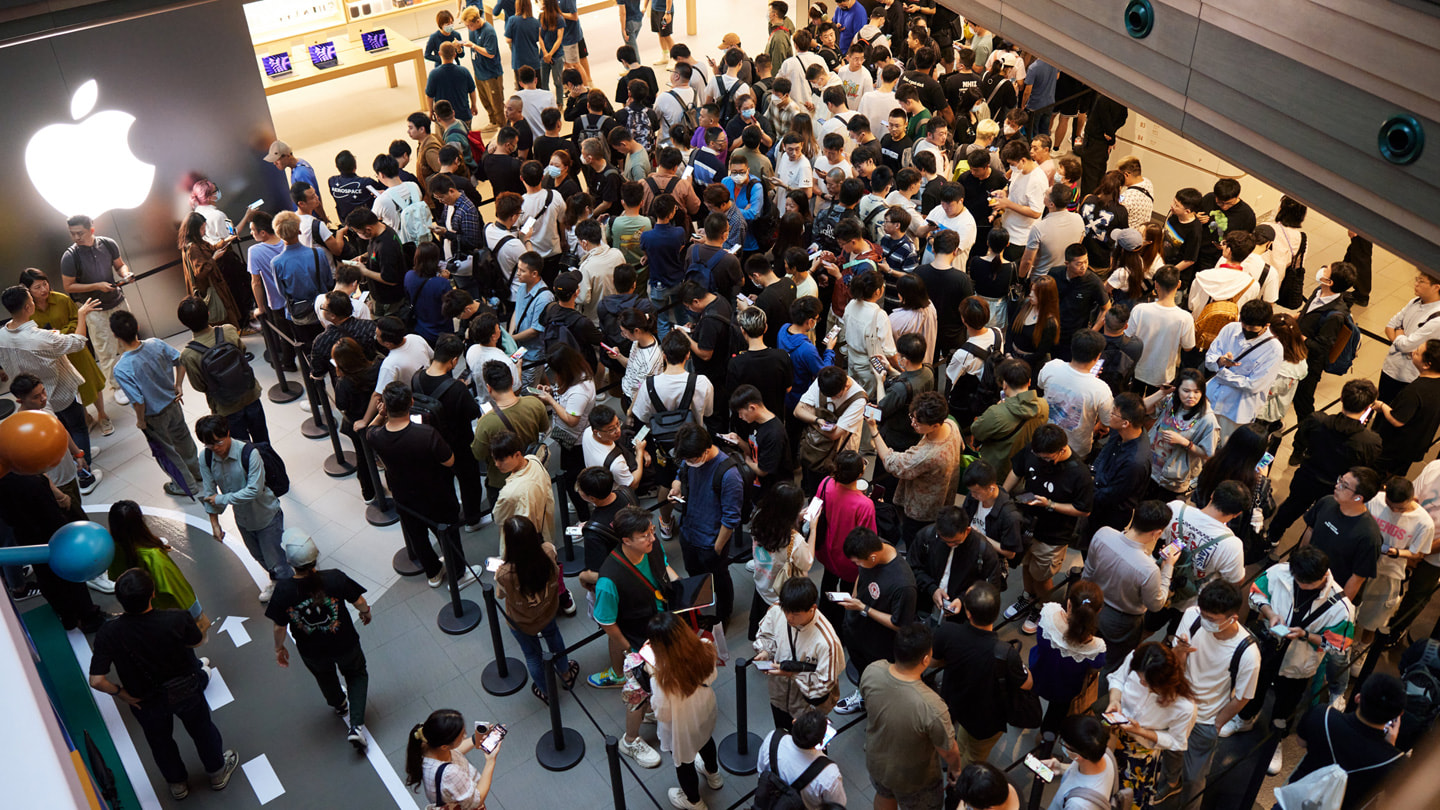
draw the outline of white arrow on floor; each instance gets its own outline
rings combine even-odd
[[[236,647],[243,646],[250,642],[251,638],[243,626],[243,623],[247,617],[237,616],[231,616],[224,619],[219,628],[216,634],[229,632]]]

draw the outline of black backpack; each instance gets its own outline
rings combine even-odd
[[[754,810],[804,810],[806,806],[801,795],[803,790],[833,762],[823,755],[814,760],[793,782],[787,782],[779,776],[778,750],[781,738],[789,735],[777,729],[771,736],[769,756],[769,768],[760,774],[753,798]]]
[[[740,472],[742,483],[741,523],[749,522],[755,505],[753,496],[756,480],[755,472],[738,449],[731,449],[720,444],[716,444],[722,458],[712,477],[712,488],[718,504],[721,495],[723,478],[727,470],[733,467]]]
[[[610,116],[603,114],[595,116],[587,112],[578,117],[575,128],[577,146],[583,145],[584,140],[594,138],[605,142],[605,126],[608,121],[613,120]]]
[[[674,409],[666,409],[655,388],[655,376],[646,378],[646,390],[652,409],[652,414],[647,422],[650,429],[650,439],[654,446],[662,452],[656,456],[670,457],[676,436],[682,426],[693,422],[693,399],[698,377],[697,372],[689,372],[685,388]]]
[[[1103,366],[1098,378],[1108,386],[1115,396],[1128,391],[1134,374],[1135,359],[1123,349],[1133,338],[1125,337],[1117,344],[1108,343],[1100,355]]]
[[[444,397],[452,387],[459,384],[453,377],[446,375],[435,390],[429,394],[424,393],[421,387],[421,383],[425,375],[425,368],[420,368],[415,372],[410,381],[412,396],[411,413],[420,416],[423,423],[438,428],[444,422]]]
[[[258,451],[264,466],[264,484],[277,498],[289,492],[290,480],[283,461],[269,442],[243,443],[241,456],[242,468],[248,477],[252,455]],[[212,466],[214,460],[213,451],[208,448],[205,451],[205,461],[207,468]]]
[[[1400,739],[1396,741],[1402,750],[1407,750],[1427,732],[1440,714],[1440,640],[1426,639],[1415,644],[1424,648],[1418,660],[1401,674],[1406,693],[1406,702],[1401,727]]]
[[[252,392],[256,382],[256,378],[248,361],[245,357],[245,350],[224,340],[221,327],[215,326],[214,331],[214,346],[208,347],[197,341],[191,341],[187,346],[200,354],[199,369],[207,389],[207,394],[219,402],[232,403]]]
[[[583,356],[589,358],[591,353],[581,342],[575,333],[564,312],[575,312],[561,306],[557,303],[551,303],[541,317],[544,322],[543,339],[543,345],[546,350],[557,343],[562,343],[573,348]]]
[[[506,277],[499,263],[499,255],[508,243],[518,238],[512,234],[506,234],[492,249],[488,244],[488,240],[482,232],[482,246],[472,253],[472,277],[478,288],[481,300],[492,298],[502,301],[511,300],[511,285],[518,266]]]
[[[1004,359],[1002,351],[1003,335],[998,328],[991,327],[995,341],[989,349],[982,348],[967,340],[961,348],[983,363],[979,374],[961,374],[950,389],[949,397],[950,413],[964,430],[968,431],[972,423],[990,407],[1002,400],[997,371],[998,364]]]
[[[719,110],[719,121],[727,123],[732,120],[738,112],[736,105],[733,98],[741,83],[738,77],[728,77],[735,80],[725,89],[721,77],[716,77],[717,89],[721,91],[717,97],[715,103]]]

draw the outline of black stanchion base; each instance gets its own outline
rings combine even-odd
[[[424,574],[423,566],[412,558],[409,554],[407,549],[401,548],[392,556],[392,569],[398,574],[402,576],[412,576]]]
[[[349,451],[342,451],[340,455],[333,454],[327,458],[322,467],[327,476],[334,478],[342,478],[354,474],[356,470],[356,457],[354,453]]]
[[[315,419],[312,417],[307,419],[301,424],[300,431],[304,437],[311,439],[317,439],[328,438],[328,432],[326,428],[318,424]]]
[[[722,739],[718,746],[718,759],[720,766],[733,775],[742,776],[756,773],[759,748],[762,741],[760,737],[753,733],[746,733],[747,753],[742,755],[739,751],[740,734],[731,734]]]
[[[585,752],[585,743],[579,732],[569,728],[561,728],[560,732],[563,736],[563,750],[557,749],[554,730],[548,731],[537,741],[535,754],[537,762],[546,769],[552,771],[564,771],[572,768],[580,762]],[[550,698],[556,699],[557,695]]]
[[[577,551],[573,560],[564,560],[563,550],[560,555],[560,563],[564,576],[569,577],[575,577],[585,569],[585,565],[583,555]]]
[[[512,658],[506,657],[508,676],[503,678],[500,674],[497,662],[493,661],[486,665],[482,673],[482,686],[487,693],[496,696],[506,696],[520,691],[527,682],[527,672],[525,662]]]
[[[367,505],[366,510],[366,520],[371,526],[381,527],[393,525],[399,520],[398,513],[393,507],[385,509],[372,503]]]
[[[859,686],[860,680],[860,673],[853,661],[847,661],[845,674],[851,683],[857,687]]]
[[[447,604],[442,608],[437,616],[437,626],[445,633],[451,635],[461,635],[470,632],[479,625],[483,612],[480,606],[474,602],[467,600],[460,600],[461,615],[456,616],[453,604]]]
[[[268,389],[267,396],[271,402],[279,404],[288,403],[300,398],[304,392],[304,387],[295,382],[287,381],[286,385],[275,384]]]

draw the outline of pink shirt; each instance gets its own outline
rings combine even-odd
[[[832,478],[826,477],[818,490],[824,503],[823,513],[826,521],[826,534],[817,545],[817,557],[824,567],[846,582],[854,582],[858,575],[858,566],[845,556],[843,550],[844,540],[851,530],[858,526],[863,526],[875,531],[877,527],[873,502],[865,493],[838,485]]]

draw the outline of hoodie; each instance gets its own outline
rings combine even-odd
[[[981,458],[991,464],[998,473],[1009,470],[1011,457],[1020,449],[1028,445],[1035,430],[1048,421],[1049,411],[1048,404],[1032,388],[1014,396],[1005,398],[985,411],[972,425],[972,435]]]
[[[1261,287],[1254,277],[1241,266],[1232,264],[1223,264],[1214,268],[1202,271],[1197,274],[1190,291],[1189,302],[1189,310],[1197,316],[1210,301],[1235,299],[1236,306],[1242,306],[1249,301],[1261,297]]]

